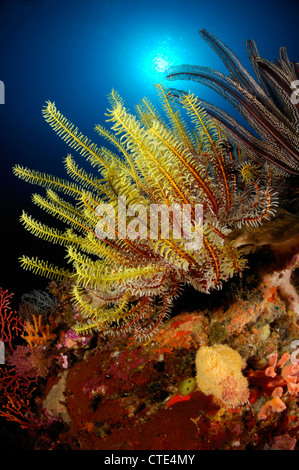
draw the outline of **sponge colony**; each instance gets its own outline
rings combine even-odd
[[[241,370],[242,366],[242,358],[239,353],[228,346],[224,345],[215,345],[210,347],[206,346],[201,347],[198,351],[195,360],[197,373],[196,378],[198,387],[205,395],[212,395],[222,401],[225,407],[229,408],[238,406],[246,403],[249,397],[248,384],[247,380],[242,374]]]

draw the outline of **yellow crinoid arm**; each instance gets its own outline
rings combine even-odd
[[[137,115],[141,123],[148,129],[152,126],[154,120],[160,122],[164,127],[168,127],[164,120],[161,116],[160,114],[151,102],[145,97],[144,97],[141,102],[137,105],[135,107]]]
[[[70,182],[66,180],[61,179],[54,176],[26,168],[20,165],[16,165],[13,167],[13,171],[16,176],[32,184],[35,184],[44,187],[50,188],[54,190],[60,191],[70,196],[77,198],[81,196],[82,190],[80,186],[76,184]]]
[[[174,174],[176,167],[165,151],[164,145],[158,140],[153,138],[147,129],[143,128],[136,118],[128,112],[121,104],[117,104],[109,114],[109,121],[113,122],[112,129],[117,135],[121,135],[122,142],[129,148],[148,186],[153,194],[158,193],[163,194],[173,202],[178,200],[188,205],[189,201],[184,190],[181,186],[176,177],[179,173]]]
[[[84,239],[81,237],[79,237],[71,230],[62,231],[51,227],[36,220],[24,211],[20,219],[26,229],[27,230],[34,235],[49,242],[61,245],[67,245],[72,244],[81,246]]]
[[[65,280],[70,279],[73,273],[68,270],[58,267],[43,260],[38,260],[40,259],[34,257],[30,258],[27,256],[23,256],[19,259],[22,267],[31,271],[36,274],[52,279],[59,280]]]
[[[189,150],[190,153],[195,154],[194,141],[192,133],[189,130],[187,125],[184,121],[178,109],[175,109],[174,105],[170,103],[170,101],[164,89],[160,84],[155,84],[162,102],[162,105],[170,122],[172,125],[172,132],[180,141],[184,143],[185,147]]]
[[[43,109],[43,114],[45,119],[53,129],[69,146],[77,151],[90,162],[93,166],[97,166],[102,170],[107,170],[113,162],[107,162],[107,159],[103,158],[101,149],[97,147],[97,145],[91,142],[90,139],[82,134],[77,127],[65,118],[56,107],[54,103],[48,101]],[[115,163],[123,167],[127,167],[119,158]]]
[[[78,166],[72,156],[72,155],[68,154],[65,160],[65,166],[66,170],[70,177],[79,183],[81,187],[86,189],[88,191],[92,191],[97,193],[97,195],[106,195],[105,187],[107,183],[107,178],[98,179],[100,178],[95,178],[93,174],[88,174],[83,169]]]
[[[99,124],[95,126],[95,130],[99,133],[99,135],[103,137],[115,146],[121,153],[125,159],[129,164],[131,171],[130,173],[127,168],[127,173],[132,175],[132,176],[135,181],[137,187],[139,187],[141,183],[140,178],[140,174],[132,157],[125,147],[118,138],[104,127]]]
[[[163,128],[160,123],[155,122],[149,132],[155,137],[156,141],[159,141],[161,146],[169,157],[172,167],[171,173],[176,174],[176,181],[180,181],[184,178],[193,181],[193,186],[197,188],[202,201],[206,199],[211,205],[216,214],[218,211],[218,204],[215,198],[214,191],[215,193],[215,186],[205,167],[202,165],[195,159],[193,154],[191,154],[187,151],[182,151],[180,144],[167,129]],[[184,186],[184,193],[189,194],[186,183]],[[175,162],[178,166],[178,170],[175,173]]]
[[[192,121],[195,125],[196,129],[203,138],[203,143],[208,145],[211,149],[214,156],[213,161],[214,169],[220,184],[223,188],[222,195],[225,199],[226,211],[229,212],[231,201],[227,171],[215,143],[219,136],[219,130],[216,124],[212,119],[208,117],[204,110],[199,105],[196,97],[191,94],[186,94],[182,100],[182,105],[190,116]]]
[[[48,213],[55,216],[59,219],[76,229],[84,232],[93,231],[93,227],[89,225],[88,220],[78,211],[72,209],[71,204],[63,204],[60,200],[54,201],[49,198],[44,198],[38,194],[34,194],[32,198],[34,203],[44,210]],[[50,189],[47,193],[52,195],[55,193],[49,193]]]
[[[74,286],[73,291],[73,296],[74,302],[80,309],[80,311],[86,319],[92,319],[91,321],[96,323],[98,326],[98,328],[103,328],[106,322],[118,322],[122,318],[124,314],[127,309],[127,306],[130,300],[131,294],[129,290],[121,294],[118,304],[114,307],[109,306],[103,302],[99,304],[97,303],[93,304],[90,299],[86,295],[86,291],[78,286]],[[84,332],[94,327],[87,327],[85,330],[85,326],[81,325]],[[90,322],[86,322],[87,324]]]
[[[145,287],[148,279],[159,272],[163,272],[167,270],[167,266],[158,266],[154,264],[150,264],[143,266],[132,267],[118,266],[117,270],[112,266],[102,260],[94,261],[79,252],[72,247],[69,247],[68,252],[68,258],[75,268],[77,275],[77,284],[83,287],[87,287],[91,289],[109,288],[119,285],[125,285],[129,282],[134,284],[134,281],[143,282]]]

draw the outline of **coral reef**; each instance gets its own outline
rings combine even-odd
[[[45,354],[43,346],[41,345],[33,347],[28,344],[27,346],[17,345],[9,357],[7,363],[8,365],[13,367],[15,372],[17,376],[29,379],[33,379],[40,377],[46,377],[48,373],[48,369],[51,362],[51,359]]]
[[[227,242],[231,242],[233,246],[237,247],[245,253],[254,252],[263,254],[267,253],[270,255],[269,262],[259,267],[256,274],[262,279],[264,283],[274,290],[278,290],[288,303],[290,309],[299,314],[299,298],[296,290],[292,283],[292,276],[299,264],[299,220],[298,216],[279,209],[271,221],[267,221],[263,224],[262,228],[256,227],[245,228],[234,230],[227,236]]]
[[[1,376],[2,400],[6,397],[0,415],[22,427],[30,437],[31,446],[36,449],[72,449],[139,450],[144,449],[171,450],[296,449],[299,430],[298,397],[298,366],[294,347],[298,342],[299,328],[297,315],[290,309],[284,297],[260,279],[257,283],[252,281],[252,273],[248,269],[244,274],[244,288],[236,280],[222,292],[218,304],[215,298],[200,293],[200,299],[194,298],[194,305],[213,301],[209,307],[179,313],[167,320],[156,335],[146,342],[140,343],[137,339],[124,334],[111,338],[101,332],[95,332],[88,337],[76,335],[65,321],[64,311],[74,309],[69,292],[73,286],[52,284],[50,288],[63,298],[63,309],[57,311],[55,321],[49,323],[50,333],[56,332],[44,345],[43,356],[49,360],[42,376],[34,368],[29,372],[25,363],[16,363],[14,350],[10,356],[11,366],[5,366],[7,372]],[[213,352],[216,358],[215,367],[209,370],[215,386],[203,392],[197,384],[198,369],[196,362],[206,351]],[[214,378],[229,377],[230,386],[234,377],[241,381],[240,394],[235,386],[226,388],[224,383]],[[32,347],[23,340],[26,349],[38,353],[39,346]],[[25,400],[25,381],[30,392]],[[216,392],[219,385],[225,396]],[[294,285],[298,271],[294,271]],[[16,388],[13,395],[9,387]]]
[[[9,293],[8,290],[4,290],[0,287],[0,337],[2,342],[9,347],[10,350],[12,350],[12,342],[23,330],[23,324],[17,313],[11,308],[10,304],[13,293]]]
[[[21,337],[26,340],[29,345],[33,348],[40,345],[44,345],[51,337],[49,329],[49,325],[42,325],[42,319],[40,314],[37,319],[34,314],[32,315],[33,323],[27,321],[25,322],[24,331],[24,335]]]
[[[298,216],[277,206],[287,199],[289,176],[298,174],[298,110],[287,101],[291,79],[298,78],[298,64],[291,64],[283,48],[280,52],[280,63],[273,64],[260,58],[254,41],[248,41],[248,50],[260,84],[254,81],[233,53],[210,33],[203,31],[202,35],[217,51],[232,74],[232,78],[203,67],[178,66],[169,71],[169,79],[184,78],[204,81],[229,99],[254,128],[261,140],[251,134],[225,113],[187,93],[157,87],[166,117],[162,117],[145,97],[136,108],[137,117],[130,113],[117,93],[112,90],[107,118],[111,131],[97,124],[96,129],[118,152],[93,144],[48,101],[43,111],[44,117],[57,134],[95,168],[91,174],[78,166],[69,154],[64,163],[72,182],[15,165],[14,173],[23,180],[46,188],[46,197],[33,195],[34,204],[67,226],[65,230],[45,225],[23,211],[21,222],[33,235],[66,248],[69,269],[35,258],[21,257],[22,266],[52,279],[45,292],[35,290],[23,296],[18,309],[11,308],[12,295],[0,288],[0,339],[6,350],[6,362],[0,366],[0,420],[23,430],[28,447],[37,450],[239,450],[298,449],[299,421],[298,403],[299,381],[299,326],[298,266],[299,260]],[[174,102],[173,98],[180,102],[185,118]],[[162,223],[167,214],[168,224]]]

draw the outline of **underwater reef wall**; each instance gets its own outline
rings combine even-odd
[[[132,337],[121,335],[111,338],[99,332],[89,337],[76,335],[66,322],[66,312],[70,315],[73,309],[68,284],[50,283],[50,295],[56,294],[55,318],[48,316],[48,328],[43,327],[37,336],[43,338],[42,332],[49,331],[41,352],[37,345],[31,349],[45,366],[41,377],[36,368],[28,372],[21,357],[15,372],[19,382],[16,388],[13,403],[2,403],[1,416],[17,421],[28,435],[34,449],[172,450],[296,449],[299,429],[298,388],[299,368],[296,362],[296,342],[299,336],[298,318],[275,288],[255,279],[251,272],[246,274],[244,285],[234,284],[216,300],[202,293],[202,299],[194,298],[194,304],[211,304],[202,309],[186,311],[180,306],[181,312],[165,322],[158,333],[147,342],[141,343]],[[233,403],[212,393],[203,392],[196,383],[196,359],[206,348],[229,351],[238,377],[242,375],[243,398],[239,403]],[[21,403],[18,394],[26,377],[36,388],[30,403]],[[225,362],[223,353],[222,360],[217,361],[213,382],[221,384],[224,376],[230,376],[230,367]],[[8,376],[1,374],[1,386],[8,385]],[[293,281],[297,286],[296,271]]]
[[[298,73],[298,64],[289,62],[284,48],[280,52],[280,63],[273,64],[261,59],[254,42],[248,42],[250,56],[262,85],[256,84],[231,51],[215,37],[203,30],[204,36],[224,59],[234,79],[201,67],[180,66],[171,69],[168,79],[192,78],[199,73],[209,73],[204,78],[210,85],[218,77],[217,87],[227,87],[224,97],[234,101],[237,108],[261,135],[261,141],[255,138],[226,114],[190,94],[157,86],[166,120],[145,97],[136,108],[137,117],[128,112],[121,97],[113,90],[109,97],[111,107],[107,115],[112,131],[96,125],[97,132],[117,149],[118,154],[92,143],[48,101],[43,111],[44,117],[57,134],[90,163],[96,172],[88,173],[68,154],[65,164],[70,181],[15,165],[14,173],[23,180],[46,188],[46,197],[34,194],[32,202],[67,226],[64,230],[45,225],[23,211],[21,220],[26,229],[39,238],[65,247],[69,269],[55,266],[48,261],[22,256],[21,263],[24,268],[53,279],[45,292],[34,291],[24,296],[16,311],[11,306],[12,294],[0,289],[0,337],[7,359],[0,369],[0,418],[24,431],[27,446],[37,450],[237,450],[298,449],[299,341],[298,313],[299,217],[290,209],[298,206],[298,191],[291,194],[295,201],[289,201],[291,175],[298,175],[298,111],[287,101],[288,80]],[[179,223],[181,215],[172,211],[172,226],[170,232],[156,222],[153,227],[149,216],[136,220],[134,209],[162,205],[168,208],[189,206],[189,233]],[[179,101],[191,123],[187,124],[172,99]],[[151,234],[156,229],[154,236],[141,236],[140,226]],[[198,204],[204,216],[198,217]],[[272,99],[267,95],[271,83]]]

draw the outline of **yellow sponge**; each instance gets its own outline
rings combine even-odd
[[[241,405],[247,402],[249,397],[248,384],[247,379],[243,376],[241,371],[242,363],[242,358],[239,353],[228,346],[224,345],[215,345],[210,347],[204,346],[199,349],[196,356],[196,369],[197,373],[196,378],[198,387],[204,394],[209,395],[211,394],[222,401],[226,407],[233,407]]]

